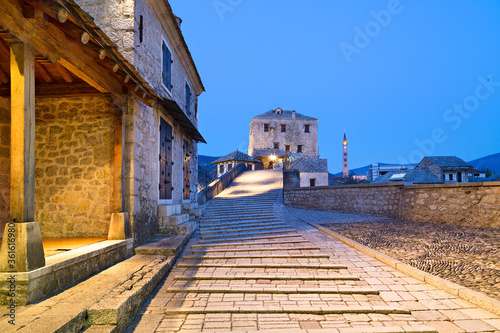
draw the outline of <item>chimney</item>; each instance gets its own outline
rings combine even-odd
[[[181,26],[182,20],[180,17],[176,16],[175,17],[175,18],[180,29]]]
[[[294,109],[292,112],[292,119],[296,119],[296,114]]]

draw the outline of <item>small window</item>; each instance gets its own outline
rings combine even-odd
[[[286,124],[281,124],[281,132],[286,132]]]
[[[344,157],[347,157],[347,153],[345,151],[344,153]]]
[[[316,179],[312,178],[311,180],[310,178],[310,187],[315,187],[316,185]]]
[[[269,132],[269,124],[264,124],[264,132]]]
[[[228,166],[228,171],[232,169],[232,163],[229,163]]]
[[[310,126],[311,125],[307,124],[305,126],[305,133],[310,133]]]
[[[344,167],[347,167],[347,163],[344,163]]]
[[[303,151],[303,145],[298,145],[297,147],[297,151],[298,153],[302,153]]]
[[[448,177],[449,175],[449,180],[452,181],[453,179],[453,174],[449,174]]]
[[[274,144],[274,149],[279,149],[279,144],[280,143],[276,142]]]
[[[164,86],[170,91],[172,88],[172,79],[171,81],[172,73],[172,55],[164,41],[162,44],[163,59],[162,76],[162,81]]]
[[[224,166],[225,165],[221,164],[219,166],[219,174],[223,174],[224,172]]]
[[[247,170],[253,170],[253,164],[249,163],[247,165]]]
[[[285,145],[285,151],[287,152],[291,152],[291,146],[289,145]]]
[[[191,90],[189,85],[186,81],[185,88],[185,95],[186,99],[185,100],[185,105],[186,113],[189,117],[191,114],[190,106],[191,104]]]

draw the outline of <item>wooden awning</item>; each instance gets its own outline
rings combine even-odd
[[[202,136],[198,130],[188,117],[180,107],[175,101],[164,98],[160,98],[159,101],[160,103],[168,112],[180,125],[192,139],[196,140],[200,142],[206,143],[205,139]]]

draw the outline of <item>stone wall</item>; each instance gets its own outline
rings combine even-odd
[[[113,117],[114,111],[110,97],[89,97],[75,98],[37,98],[35,102],[36,125],[35,130],[35,221],[39,222],[43,237],[107,237],[112,208],[113,188],[113,175],[112,171],[114,122]],[[10,175],[1,168],[0,183],[0,194],[1,218],[3,225],[8,219],[9,209],[8,200]],[[2,123],[0,127],[2,135],[0,141],[4,153],[8,152],[6,140],[10,143],[9,127]],[[2,99],[0,110],[10,109],[9,99]],[[0,163],[5,163],[11,159],[9,155],[0,159]]]
[[[353,212],[390,215],[397,218],[420,222],[430,222],[500,228],[500,182],[484,183],[444,184],[403,186],[399,184],[380,184],[358,185],[332,186],[320,188],[298,188],[284,191],[284,201],[287,206],[308,207],[329,210],[339,210]]]
[[[253,118],[250,124],[249,148],[248,153],[252,155],[254,149],[273,149],[275,141],[279,143],[279,149],[285,150],[285,145],[291,145],[291,153],[297,153],[297,145],[303,145],[303,155],[307,157],[318,157],[319,153],[318,144],[318,120],[280,119],[267,119]],[[269,129],[269,132],[264,132],[264,124],[270,124],[277,127],[273,130]],[[304,128],[305,124],[310,124],[310,133],[305,133]],[[286,124],[286,132],[281,132],[281,124]]]
[[[243,172],[247,171],[247,167],[245,163],[239,163],[221,177],[215,180],[205,188],[197,194],[197,200],[199,204],[203,204],[216,196],[223,191],[226,187],[230,185],[234,179],[240,175]]]
[[[112,163],[113,159],[114,111],[110,97],[90,97],[78,98],[36,98],[36,133],[35,221],[39,222],[43,237],[107,237],[112,208],[113,188],[113,174]]]
[[[8,99],[0,97],[0,237],[2,237],[6,223],[8,223],[9,217],[10,195],[10,108]]]
[[[300,175],[300,187],[310,187],[310,179],[315,179],[315,186],[328,186],[328,172],[301,172]]]

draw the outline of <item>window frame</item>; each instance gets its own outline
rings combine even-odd
[[[297,145],[297,153],[303,153],[303,145]]]
[[[279,142],[274,142],[273,146],[274,148],[272,149],[279,149]]]
[[[192,93],[191,88],[188,81],[186,79],[185,84],[185,109],[186,113],[188,116],[189,118],[191,115],[191,99]],[[189,98],[188,95],[188,91],[189,93]]]
[[[281,133],[286,133],[287,132],[286,129],[286,124],[281,124],[280,128],[281,126]]]
[[[310,128],[310,124],[305,124],[304,127],[304,133],[311,133]]]
[[[269,132],[270,130],[270,126],[269,128],[270,124],[268,123],[264,123],[263,126],[264,124],[263,131],[265,132]]]

